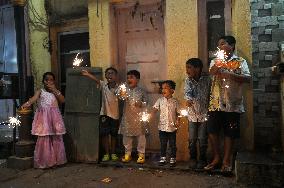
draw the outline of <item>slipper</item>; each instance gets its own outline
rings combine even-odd
[[[211,171],[215,169],[219,166],[219,163],[217,163],[215,164],[211,163],[204,167],[204,170],[209,171]]]
[[[223,165],[221,169],[221,173],[224,175],[232,175],[233,174],[232,169],[232,167],[227,165]]]

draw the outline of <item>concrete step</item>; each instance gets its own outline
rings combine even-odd
[[[271,187],[284,187],[284,154],[282,153],[274,154],[245,152],[241,152],[237,154],[235,163],[236,179],[238,183],[250,185],[255,185]]]

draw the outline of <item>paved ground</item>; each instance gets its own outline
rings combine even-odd
[[[154,169],[142,168],[138,166],[132,167],[105,166],[93,164],[85,164],[73,163],[75,164],[70,164],[57,168],[43,170],[39,169],[30,169],[22,171],[10,169],[4,167],[0,168],[0,188],[16,188],[46,187],[50,188],[57,187],[94,187],[98,188],[103,187],[120,187],[124,188],[133,187],[137,188],[142,187],[150,188],[167,187],[181,188],[186,187],[245,187],[235,183],[235,177],[225,177],[218,175],[212,175],[202,172],[183,171],[183,170]],[[110,180],[109,184],[103,180],[107,181]]]

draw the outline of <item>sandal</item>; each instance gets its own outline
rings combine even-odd
[[[219,163],[217,163],[213,164],[215,163],[211,163],[204,167],[204,170],[209,171],[211,171],[215,169],[219,166]]]
[[[222,165],[221,172],[223,175],[232,175],[233,171],[232,173],[232,167],[227,165]]]

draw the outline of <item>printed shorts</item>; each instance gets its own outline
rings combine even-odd
[[[213,112],[209,112],[209,114],[208,125],[207,130],[209,134],[219,134],[221,129],[223,128],[224,133],[224,137],[225,136],[235,139],[233,138],[239,138],[240,136],[240,113],[232,112],[225,112],[219,111],[215,111]]]

